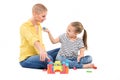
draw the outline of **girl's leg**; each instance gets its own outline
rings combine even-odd
[[[79,64],[87,64],[92,62],[92,57],[88,55],[86,56],[81,58]]]
[[[47,68],[47,59],[44,61],[40,61],[40,59],[39,55],[37,55],[29,57],[25,60],[20,62],[20,65],[23,67],[28,68],[41,69]],[[52,61],[52,57],[48,55],[48,56]]]
[[[68,60],[67,60],[69,63],[69,68],[72,69],[75,67],[78,68],[82,68],[83,66],[83,64],[79,64],[77,61],[76,59],[76,61]]]
[[[84,65],[83,66],[83,68],[92,68],[96,69],[97,67],[93,64],[91,64],[92,60],[92,57],[88,55],[89,56],[86,56],[82,58],[81,59],[79,63],[80,64]]]
[[[49,51],[47,51],[48,55],[50,55],[53,59],[54,62],[55,60],[59,50],[61,49],[59,48],[54,49]]]
[[[96,66],[95,65],[90,63],[84,64],[78,63],[77,60],[72,61],[74,60],[67,60],[69,63],[69,68],[71,69],[75,67],[80,69],[85,68],[92,68],[96,69]]]
[[[84,69],[89,68],[95,68],[95,65],[90,63],[88,64],[83,64],[83,68],[86,68]]]
[[[69,65],[70,70],[71,69],[75,67],[78,68],[82,68],[82,64],[78,64],[77,59],[77,58],[66,59],[66,58],[59,56],[57,56],[57,60],[58,60],[62,62],[67,62]]]
[[[92,60],[92,57],[88,55],[89,56],[86,56],[82,58],[81,59],[79,63],[77,62],[77,58],[69,59],[62,59],[64,60],[68,62],[69,62],[69,68],[71,69],[75,67],[78,68],[95,68],[94,64],[91,64]]]

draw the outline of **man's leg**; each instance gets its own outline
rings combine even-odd
[[[20,62],[20,64],[22,67],[29,68],[39,69],[43,69],[47,68],[47,59],[44,61],[40,61],[40,59],[39,55],[34,55],[36,56],[32,56],[23,61]],[[52,61],[52,56],[51,58],[48,54],[48,56]]]
[[[54,49],[49,51],[47,51],[48,55],[50,55],[53,59],[54,62],[55,60],[59,50],[61,49],[59,48]]]

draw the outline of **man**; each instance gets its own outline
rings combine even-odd
[[[32,9],[32,15],[31,19],[30,19],[26,22],[21,25],[20,30],[21,41],[20,52],[20,58],[19,56],[20,65],[23,67],[29,68],[42,69],[47,68],[47,59],[50,59],[54,61],[59,50],[59,48],[46,52],[42,39],[42,28],[40,24],[41,23],[46,19],[47,12],[47,8],[42,4],[35,4]]]

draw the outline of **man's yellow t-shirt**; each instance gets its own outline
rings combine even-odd
[[[39,30],[37,34],[36,28],[35,30],[33,23],[32,25],[31,21],[28,20],[28,21],[23,24],[22,25],[20,28],[20,33],[21,41],[20,50],[20,54],[19,61],[23,61],[24,60],[28,57],[30,56],[39,54],[38,50],[34,47],[34,43],[35,41],[39,41],[43,48],[44,48],[44,45],[42,41],[42,27],[41,27],[39,23],[38,25],[39,29],[37,30]]]

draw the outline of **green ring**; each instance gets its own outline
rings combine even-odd
[[[92,71],[85,71],[88,73],[92,73]]]

